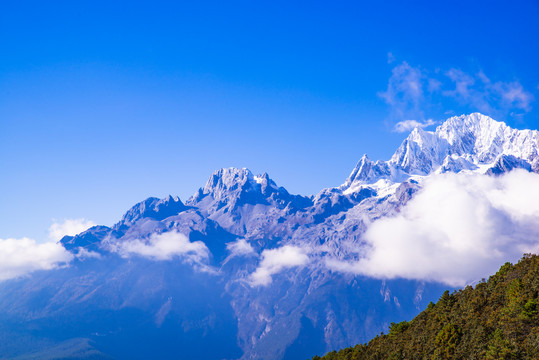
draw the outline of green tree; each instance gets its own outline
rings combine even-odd
[[[484,357],[488,360],[502,360],[514,358],[512,356],[512,348],[510,342],[506,340],[501,329],[496,329],[491,340],[488,345],[488,349]]]
[[[457,346],[460,340],[461,334],[460,328],[453,324],[447,323],[437,335],[435,341],[436,350],[435,355],[435,359],[453,359],[454,354]]]

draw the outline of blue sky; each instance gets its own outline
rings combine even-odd
[[[131,205],[149,196],[179,195],[184,200],[196,191],[216,168],[233,166],[250,168],[255,173],[267,171],[276,182],[294,193],[309,194],[342,183],[364,152],[374,159],[388,159],[407,134],[395,131],[395,126],[406,119],[429,124],[457,114],[480,111],[517,128],[539,128],[539,45],[539,2],[521,0],[515,5],[500,1],[402,2],[253,2],[117,2],[20,2],[0,5],[0,238],[27,236],[42,241],[47,240],[49,227],[55,221],[84,218],[100,224],[113,225]]]

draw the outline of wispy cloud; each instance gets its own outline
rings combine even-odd
[[[517,116],[531,111],[534,97],[518,80],[504,81],[499,80],[493,81],[482,70],[472,73],[455,68],[450,68],[444,71],[439,69],[431,70],[419,67],[414,67],[405,61],[393,67],[386,90],[378,94],[389,107],[389,117],[392,122],[397,123],[394,127],[397,132],[398,123],[411,119],[414,119],[420,123],[425,123],[429,116],[440,114],[452,109],[458,108],[460,112],[473,112],[478,111],[502,120],[507,116]]]
[[[475,96],[472,96],[472,88],[475,83],[475,79],[469,75],[458,69],[453,68],[446,72],[446,76],[454,83],[454,89],[450,90],[446,90],[442,93],[446,96],[458,98],[465,102],[469,101]]]
[[[474,75],[469,75],[458,69],[450,69],[446,74],[453,82],[456,87],[452,90],[444,91],[444,95],[452,97],[464,104],[470,105],[483,112],[496,112],[503,111],[507,112],[514,109],[522,110],[526,112],[531,111],[531,103],[534,99],[532,94],[524,90],[522,85],[518,81],[506,82],[499,81],[493,82],[482,70]]]
[[[387,63],[390,64],[396,61],[396,58],[392,52],[388,52],[387,57]]]
[[[419,68],[410,66],[406,61],[393,68],[391,77],[390,77],[386,91],[377,94],[391,107],[392,116],[396,118],[417,117],[416,115],[421,112],[421,105],[424,100],[424,87],[423,83],[425,76]]]
[[[51,240],[58,241],[62,239],[65,235],[73,236],[78,234],[96,225],[93,221],[82,218],[78,219],[66,219],[59,221],[53,220],[53,224],[49,227],[49,237]]]
[[[10,238],[8,239],[0,239],[0,280],[5,280],[23,276],[38,270],[51,270],[67,264],[75,257],[70,253],[61,245],[55,242],[38,243],[34,240],[27,238],[16,239]]]
[[[408,132],[414,129],[415,128],[425,128],[437,124],[435,123],[438,123],[431,119],[429,119],[423,122],[420,122],[416,120],[407,120],[401,121],[395,124],[394,129],[394,131],[399,133]]]
[[[515,81],[516,82],[506,83],[499,82],[494,84],[493,87],[500,95],[504,101],[508,104],[508,106],[523,110],[527,112],[531,110],[531,104],[534,99],[533,95],[529,92],[525,91],[520,83]]]
[[[264,250],[261,255],[262,260],[255,272],[251,274],[250,279],[251,286],[262,286],[269,285],[272,281],[272,275],[279,273],[285,269],[304,265],[309,262],[309,258],[305,249],[299,247],[288,245],[286,245],[279,248],[267,250]]]
[[[444,174],[426,180],[423,190],[416,195],[397,216],[379,219],[371,225],[363,237],[369,246],[362,259],[350,262],[331,259],[326,264],[334,270],[382,278],[405,278],[441,282],[454,286],[461,286],[495,272],[500,265],[509,260],[516,261],[524,252],[539,252],[539,175],[521,170],[516,170],[499,178],[480,175]]]

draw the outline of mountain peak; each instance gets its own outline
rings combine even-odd
[[[349,185],[354,181],[367,179],[372,166],[372,162],[365,153],[358,162],[354,169],[352,171],[345,183],[345,185]]]
[[[438,137],[446,139],[449,144],[453,145],[460,140],[472,136],[477,142],[477,140],[485,142],[491,141],[497,136],[503,136],[507,130],[511,131],[512,129],[503,122],[497,121],[487,116],[480,113],[473,113],[471,114],[452,117],[448,119],[436,129],[435,133]],[[469,152],[473,151],[473,147],[462,149]],[[471,142],[463,145],[475,145]]]
[[[486,168],[495,167],[508,170],[514,167],[519,167],[539,172],[539,132],[535,130],[520,130],[514,129],[503,123],[480,113],[474,113],[467,115],[456,116],[448,119],[433,132],[424,130],[419,127],[414,128],[402,143],[389,161],[379,161],[373,162],[364,155],[358,163],[341,189],[360,188],[351,184],[371,184],[381,179],[385,179],[395,182],[400,182],[413,175],[424,176],[436,171],[441,172],[452,171],[456,172],[464,170],[486,172],[484,165],[490,165]],[[495,163],[501,156],[504,160],[502,165]]]
[[[229,193],[253,184],[256,184],[255,177],[249,169],[245,168],[237,168],[231,167],[229,168],[222,168],[213,172],[203,188],[201,189],[202,195],[212,195],[213,199],[218,199],[224,197]]]
[[[493,119],[488,116],[478,113],[451,117],[438,127],[435,132],[425,131],[419,128],[414,129],[400,147],[390,161],[409,174],[427,174],[439,167],[448,156],[458,156],[477,165],[493,163],[501,155],[513,156],[529,162],[531,164],[538,161],[539,132],[530,130],[519,130],[511,128],[504,123]]]
[[[447,151],[447,143],[439,140],[435,133],[416,127],[403,142],[392,157],[389,163],[401,169],[406,173],[413,174],[425,175],[429,173],[437,166],[442,163]]]
[[[520,130],[511,128],[503,122],[497,121],[485,115],[477,113],[450,118],[436,129],[436,134],[439,138],[447,141],[449,145],[450,154],[453,154],[471,158],[479,164],[486,164],[494,162],[500,155],[510,155],[527,161],[531,163],[537,161],[539,145],[539,132],[536,130]]]
[[[437,127],[436,132],[438,133],[448,129],[460,130],[471,129],[469,130],[489,129],[496,128],[502,126],[507,127],[506,123],[499,121],[497,121],[486,115],[477,112],[466,115],[454,116],[444,121],[441,125]]]
[[[142,218],[150,218],[156,220],[162,220],[170,216],[176,215],[187,208],[179,198],[179,197],[170,195],[162,199],[154,197],[150,197],[143,201],[138,203],[129,209],[118,223],[114,227],[115,230],[119,230],[121,231]]]

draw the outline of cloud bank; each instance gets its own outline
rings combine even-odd
[[[78,219],[66,219],[61,222],[55,220],[49,229],[49,237],[51,240],[58,241],[62,239],[65,235],[73,236],[78,234],[96,225],[93,221],[82,218]]]
[[[264,286],[269,285],[272,281],[272,275],[276,274],[287,268],[301,266],[307,264],[309,260],[306,250],[300,247],[286,245],[279,248],[267,250],[264,250],[261,255],[262,259],[258,267],[255,272],[250,275],[250,284],[253,286]]]
[[[201,241],[190,242],[187,236],[177,231],[172,231],[159,234],[151,234],[148,239],[137,239],[127,240],[117,244],[110,250],[117,252],[123,257],[129,257],[135,255],[152,259],[153,260],[170,260],[175,257],[181,257],[193,263],[201,263],[208,260],[210,252],[206,245]]]
[[[49,270],[70,265],[71,261],[77,258],[81,259],[92,258],[101,258],[100,254],[80,247],[75,255],[67,250],[56,240],[64,236],[65,229],[70,229],[78,234],[81,223],[86,225],[89,223],[76,220],[68,220],[60,224],[53,224],[51,232],[55,234],[52,241],[44,243],[38,243],[34,240],[28,238],[14,239],[0,239],[0,281],[21,277],[38,270]],[[190,242],[186,236],[176,231],[158,234],[153,234],[147,239],[134,239],[112,244],[109,250],[116,253],[125,258],[133,256],[139,256],[158,261],[169,260],[178,257],[188,263],[193,265],[195,269],[207,272],[213,272],[212,268],[207,264],[211,253],[204,243],[200,241]]]
[[[8,239],[0,239],[0,280],[5,280],[23,276],[38,270],[48,270],[57,268],[67,264],[73,259],[73,255],[66,250],[63,246],[54,242],[50,242],[38,244],[36,241],[28,238],[16,239],[10,238]]]
[[[369,246],[360,261],[348,262],[328,260],[327,265],[334,270],[382,278],[404,278],[442,282],[452,286],[461,286],[496,272],[500,265],[507,261],[516,261],[526,252],[539,252],[539,175],[521,170],[516,170],[500,177],[446,173],[425,180],[423,189],[395,216],[374,221],[363,236]]]

